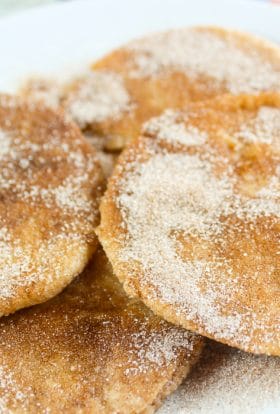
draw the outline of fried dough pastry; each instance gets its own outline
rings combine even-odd
[[[83,129],[89,129],[106,139],[106,148],[112,150],[121,149],[130,141],[138,136],[143,122],[169,108],[182,109],[191,101],[205,100],[225,93],[238,94],[253,94],[265,91],[280,91],[280,48],[250,35],[220,28],[206,27],[194,27],[153,34],[132,42],[112,52],[92,65],[92,72],[75,80],[65,88],[63,102],[65,109]]]
[[[153,413],[164,397],[177,387],[199,356],[202,346],[202,338],[170,324],[156,316],[139,301],[127,297],[117,279],[113,275],[108,261],[102,251],[98,250],[86,271],[80,276],[58,296],[49,301],[1,319],[0,324],[0,411],[4,414],[8,413],[35,414],[39,412],[52,414],[59,413],[95,413],[102,414],[120,413],[124,414]]]
[[[17,98],[1,95],[0,100],[0,316],[9,314],[21,308],[45,301],[60,292],[75,276],[81,272],[91,257],[97,246],[97,239],[94,233],[94,228],[98,224],[99,216],[98,208],[103,184],[103,176],[95,152],[86,141],[75,124],[67,120],[61,112],[55,112],[39,104],[26,103]]]
[[[182,109],[191,101],[200,101],[224,94],[257,93],[264,91],[280,91],[280,51],[279,47],[250,35],[230,30],[206,26],[172,30],[167,32],[150,35],[132,42],[112,52],[92,65],[92,69],[73,80],[62,84],[54,80],[33,78],[24,85],[20,93],[34,100],[43,101],[52,106],[62,105],[66,111],[79,125],[85,131],[90,131],[99,137],[100,142],[108,150],[120,150],[130,141],[139,135],[142,124],[151,117],[158,115],[167,108]]]
[[[278,413],[280,406],[280,383],[279,379],[280,371],[280,357],[258,356],[246,353],[217,343],[211,342],[205,347],[198,364],[182,385],[175,393],[171,395],[157,414],[183,414],[187,413],[196,414],[234,414],[238,413],[247,414],[262,414],[266,412]]]
[[[97,232],[114,270],[128,294],[141,298],[148,307],[167,320],[208,337],[253,353],[280,354],[280,278],[279,270],[280,160],[280,94],[262,94],[257,96],[226,97],[189,105],[184,113],[170,110],[148,122],[144,127],[144,135],[127,148],[120,157],[101,203],[101,224]]]

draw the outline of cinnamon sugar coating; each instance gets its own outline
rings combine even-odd
[[[78,274],[83,270],[97,246],[97,239],[93,231],[99,220],[98,207],[103,185],[103,176],[95,152],[83,137],[76,125],[69,121],[62,112],[48,109],[40,104],[26,103],[18,98],[1,95],[0,100],[0,316],[9,314],[21,308],[42,302],[56,295]]]
[[[139,301],[127,297],[120,284],[112,273],[111,267],[103,252],[98,250],[88,268],[62,293],[49,301],[31,308],[20,311],[16,314],[0,319],[0,413],[47,413],[52,414],[66,412],[70,414],[79,413],[87,414],[92,413],[109,414],[113,413],[132,414],[153,413],[164,397],[174,390],[187,374],[199,356],[202,346],[201,338],[182,329],[175,327],[156,316]]]
[[[279,225],[280,205],[279,200],[280,166],[280,96],[276,94],[263,94],[258,96],[225,97],[203,103],[190,104],[183,113],[169,110],[159,117],[153,119],[144,126],[143,135],[123,152],[111,178],[101,205],[101,224],[98,230],[98,235],[118,277],[128,294],[138,297],[157,314],[176,324],[222,342],[253,353],[280,354],[279,249]]]

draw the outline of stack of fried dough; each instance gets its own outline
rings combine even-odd
[[[280,409],[280,237],[280,47],[249,35],[215,27],[192,27],[155,34],[133,41],[98,60],[82,74],[66,82],[42,78],[30,78],[18,91],[17,97],[0,94],[0,413],[140,414],[158,412],[162,414],[259,413]]]

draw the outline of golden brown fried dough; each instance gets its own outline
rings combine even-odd
[[[140,298],[155,312],[169,321],[224,343],[255,353],[280,355],[280,294],[279,256],[280,112],[280,96],[276,94],[266,94],[258,96],[225,97],[203,103],[190,104],[184,113],[169,110],[160,117],[153,119],[145,125],[144,134],[122,154],[109,182],[107,191],[101,203],[101,225],[98,230],[98,235],[118,277],[127,293]]]
[[[103,252],[98,251],[86,271],[73,282],[63,293],[49,301],[1,319],[0,324],[0,412],[5,413],[74,413],[120,413],[124,414],[153,413],[164,397],[177,387],[198,357],[202,346],[202,338],[169,324],[155,315],[139,301],[127,297],[117,279],[113,276],[110,265]]]
[[[103,177],[95,152],[86,141],[77,127],[60,112],[55,112],[39,104],[25,103],[18,98],[1,96],[0,101],[0,316],[9,314],[21,308],[45,301],[58,293],[78,274],[82,271],[96,249],[97,241],[94,231],[99,219],[98,207],[103,183]]]
[[[280,91],[280,51],[279,47],[248,34],[225,29],[205,26],[180,29],[150,35],[132,42],[112,52],[92,65],[92,70],[63,85],[53,80],[32,79],[22,88],[21,93],[33,99],[46,102],[50,105],[55,105],[59,102],[82,129],[96,134],[107,150],[120,150],[130,141],[139,135],[143,123],[153,116],[157,116],[166,108],[182,109],[191,101],[200,101],[228,93],[235,95],[242,93],[252,94],[264,91]]]
[[[166,108],[182,109],[191,101],[205,100],[225,93],[238,94],[242,93],[253,94],[265,91],[280,91],[280,48],[250,35],[220,28],[206,27],[195,27],[180,29],[150,35],[138,40],[133,41],[102,58],[92,66],[92,73],[78,79],[67,87],[63,103],[65,108],[82,128],[89,128],[98,135],[105,137],[107,149],[121,149],[130,141],[139,135],[142,124],[151,117],[159,115]]]

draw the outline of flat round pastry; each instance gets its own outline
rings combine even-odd
[[[113,275],[108,261],[102,251],[98,250],[86,271],[80,276],[58,296],[49,301],[1,319],[0,324],[0,411],[4,414],[8,413],[35,414],[39,413],[99,414],[123,413],[121,414],[153,413],[165,396],[175,389],[186,375],[199,356],[202,346],[202,338],[170,324],[156,316],[140,302],[127,297],[117,279]]]
[[[99,135],[105,137],[107,149],[122,149],[128,141],[138,136],[143,122],[169,108],[181,109],[191,101],[200,101],[226,93],[237,94],[243,93],[253,94],[265,91],[280,91],[280,48],[250,35],[220,28],[206,27],[192,27],[155,34],[131,42],[101,59],[92,66],[92,72],[75,80],[66,87],[63,102],[65,108],[82,128],[89,128]]]
[[[144,127],[144,134],[124,151],[109,181],[108,188],[101,203],[101,224],[97,232],[115,272],[128,294],[139,297],[155,312],[169,321],[206,336],[253,353],[280,354],[280,276],[279,272],[280,158],[280,94],[263,94],[258,96],[225,97],[203,103],[190,104],[184,113],[170,110],[148,122]]]
[[[251,414],[278,413],[280,408],[280,358],[268,356],[252,355],[211,341],[206,347],[196,367],[176,392],[170,396],[157,414],[184,414],[188,413],[195,414],[234,414],[238,413]]]
[[[98,207],[103,183],[103,177],[95,152],[81,134],[77,126],[67,120],[61,112],[55,112],[39,104],[25,103],[18,98],[1,95],[0,100],[0,316],[9,314],[21,308],[45,301],[58,293],[78,274],[83,270],[97,246],[97,240],[94,231],[99,219]]]

